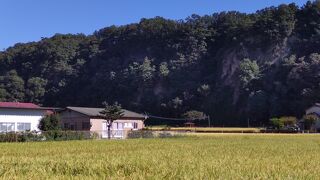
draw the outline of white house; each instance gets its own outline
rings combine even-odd
[[[37,105],[30,103],[8,102],[0,102],[0,132],[23,131],[29,130],[34,131],[39,131],[38,126],[41,118],[45,116],[45,115],[53,112],[50,109],[41,107]]]

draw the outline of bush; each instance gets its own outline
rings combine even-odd
[[[37,141],[41,141],[45,138],[40,134],[39,134],[36,132],[8,132],[6,133],[1,133],[0,136],[0,142],[22,142]]]
[[[278,118],[274,118],[270,119],[270,123],[276,128],[279,129],[283,129],[284,127],[288,127],[295,126],[297,122],[297,118],[292,116],[285,116]]]
[[[51,114],[46,116],[41,119],[39,124],[38,127],[41,131],[57,131],[61,130],[60,122],[60,118],[58,114]]]
[[[169,138],[174,136],[170,133],[168,132],[162,132],[160,133],[159,133],[158,137],[161,138]]]
[[[319,120],[319,117],[318,116],[313,114],[311,114],[303,116],[304,124],[304,129],[309,130],[311,130],[312,126]]]
[[[99,139],[100,136],[99,133],[95,132],[90,132],[90,139]]]
[[[47,132],[42,132],[45,138],[45,140],[52,141],[73,140],[81,140],[85,139],[85,134],[84,132],[72,131],[45,131]],[[86,137],[89,138],[91,137]]]
[[[131,139],[134,138],[154,138],[154,135],[152,131],[138,130],[140,131],[129,131],[127,137]]]
[[[297,122],[297,118],[292,116],[282,116],[284,117],[280,117],[280,121],[283,122],[284,126],[295,126]]]
[[[281,122],[279,118],[272,118],[271,117],[270,122],[272,125],[273,126],[278,129],[280,129],[284,127],[284,125],[282,121]]]

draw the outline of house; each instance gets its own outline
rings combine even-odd
[[[95,132],[103,138],[107,138],[107,121],[101,117],[100,112],[104,109],[101,108],[77,107],[67,107],[62,111],[60,113],[60,117],[63,130],[64,129],[79,131],[86,131]],[[125,138],[128,131],[134,130],[138,130],[144,128],[144,121],[147,116],[126,110],[124,110],[123,117],[119,119],[114,121],[111,128],[112,132],[112,138]]]
[[[308,115],[312,114],[318,116],[320,119],[320,103],[315,103],[315,104],[306,110],[306,115]],[[320,129],[320,121],[317,121],[314,126],[315,129]]]
[[[39,131],[38,126],[41,118],[50,113],[52,113],[51,109],[38,106],[38,105],[30,103],[8,102],[0,102],[0,132],[9,132],[13,131],[13,132],[30,130],[33,131]]]

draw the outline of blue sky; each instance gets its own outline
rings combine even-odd
[[[201,15],[210,14],[217,12],[235,10],[248,13],[254,12],[265,7],[274,6],[284,3],[288,4],[293,2],[301,6],[308,0],[298,0],[294,1],[286,0],[197,0],[0,0],[0,51],[19,42],[24,42],[37,41],[44,37],[49,37],[57,33],[79,33],[90,34],[101,28],[112,25],[120,25],[137,22],[142,18],[149,18],[157,16],[173,19],[184,19],[188,16],[195,13]]]

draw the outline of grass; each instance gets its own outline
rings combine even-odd
[[[221,133],[229,133],[227,132],[234,133],[259,133],[261,129],[257,128],[235,127],[196,127],[173,127],[157,126],[153,126],[151,127],[147,127],[148,130],[160,131],[164,130],[175,131],[185,131],[202,132]]]
[[[84,179],[88,178],[93,179],[319,179],[320,163],[320,135],[285,135],[241,134],[214,134],[200,135],[163,139],[143,139],[100,141],[40,142],[20,143],[0,143],[0,178],[5,179]]]

